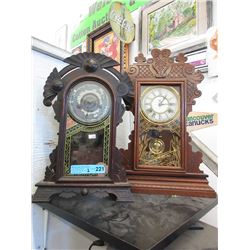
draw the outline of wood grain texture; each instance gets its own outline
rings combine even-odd
[[[64,60],[68,65],[59,71],[55,67],[49,75],[45,83],[43,95],[44,99],[43,102],[45,106],[52,106],[55,114],[55,119],[59,124],[59,132],[58,145],[49,156],[51,164],[46,167],[44,182],[54,182],[53,188],[48,188],[44,186],[42,182],[37,183],[38,189],[33,197],[33,202],[45,201],[49,201],[58,188],[59,192],[63,192],[69,187],[75,190],[76,188],[71,187],[73,182],[79,187],[77,192],[81,192],[82,187],[97,187],[103,189],[107,189],[107,185],[113,189],[113,193],[118,200],[125,199],[122,195],[123,191],[126,193],[127,200],[131,200],[130,193],[130,186],[127,180],[125,168],[120,163],[121,158],[120,153],[116,147],[116,128],[122,121],[122,117],[125,111],[125,106],[129,106],[130,102],[126,100],[130,99],[132,88],[132,84],[129,77],[126,72],[122,74],[113,68],[118,63],[112,59],[101,54],[84,52],[70,57]],[[67,108],[67,98],[70,89],[74,84],[90,80],[98,82],[104,86],[110,92],[112,103],[112,109],[110,113],[110,127],[108,137],[108,176],[98,178],[78,175],[67,175],[65,171],[65,148],[66,126],[67,117],[68,113]],[[122,99],[126,103],[123,106]],[[63,183],[63,187],[59,186]],[[123,183],[123,186],[118,184]]]
[[[135,90],[134,105],[132,111],[135,117],[134,130],[129,137],[130,142],[128,146],[128,150],[121,149],[123,164],[127,170],[128,178],[132,185],[133,192],[189,195],[194,196],[215,197],[216,193],[208,184],[205,174],[198,168],[202,160],[202,152],[192,152],[191,139],[186,130],[186,118],[189,112],[192,111],[192,107],[195,103],[194,99],[200,97],[201,91],[196,87],[204,78],[201,72],[196,70],[191,64],[186,63],[187,59],[181,52],[175,59],[170,57],[171,51],[166,49],[162,50],[156,49],[152,49],[152,58],[146,59],[143,54],[139,53],[135,60],[134,64],[129,66],[128,73],[134,84]],[[181,86],[181,115],[180,119],[181,133],[181,170],[169,169],[167,168],[162,170],[156,169],[152,166],[147,169],[139,169],[138,165],[139,129],[139,116],[140,90],[141,86],[149,84],[171,86],[178,84]]]

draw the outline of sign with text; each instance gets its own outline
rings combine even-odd
[[[109,13],[110,7],[113,2],[116,2],[113,0],[98,0],[90,6],[88,15],[81,21],[79,25],[76,29],[72,34],[71,36],[71,40],[70,44],[71,48],[74,48],[78,46],[84,41],[86,40],[86,36],[91,32],[99,27],[105,23],[109,21]],[[135,10],[149,2],[151,0],[119,0],[119,2],[125,5],[127,9],[131,12]]]
[[[109,14],[110,24],[114,32],[122,42],[129,44],[130,43],[134,40],[135,34],[135,25],[134,25],[132,17],[130,13],[124,4],[122,4],[119,2],[115,2],[111,4]]]
[[[188,115],[186,122],[188,132],[200,129],[217,125],[218,121],[217,113],[198,112],[190,112]]]

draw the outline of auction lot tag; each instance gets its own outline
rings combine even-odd
[[[71,165],[70,174],[104,174],[105,172],[105,166],[103,165]]]

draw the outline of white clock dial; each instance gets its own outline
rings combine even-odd
[[[144,116],[149,120],[156,123],[164,123],[174,119],[179,112],[179,94],[174,88],[166,86],[156,86],[154,87],[147,87],[144,91],[141,96],[141,110]]]
[[[111,109],[111,97],[109,92],[103,85],[98,82],[92,81],[85,81],[77,84],[70,89],[68,96],[68,111],[72,118],[81,123],[86,124],[91,124],[98,123],[105,119],[110,113]]]

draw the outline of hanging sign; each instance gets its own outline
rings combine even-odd
[[[86,36],[91,32],[99,27],[105,23],[109,21],[109,13],[110,7],[113,2],[116,2],[113,0],[97,0],[89,7],[89,11],[88,15],[83,18],[75,30],[72,32],[70,42],[70,46],[71,48],[75,48],[79,46],[82,42],[86,40]],[[129,11],[132,12],[145,5],[151,1],[152,0],[120,0],[120,2],[124,4]]]
[[[187,124],[186,122],[188,132],[204,128],[217,125],[218,122],[217,113],[199,112],[190,112],[188,115],[187,120]]]
[[[119,2],[113,2],[110,7],[109,16],[110,24],[114,32],[122,42],[126,43],[130,43],[134,40],[135,34],[135,25],[134,25],[132,17],[129,11],[124,4],[123,4]]]

